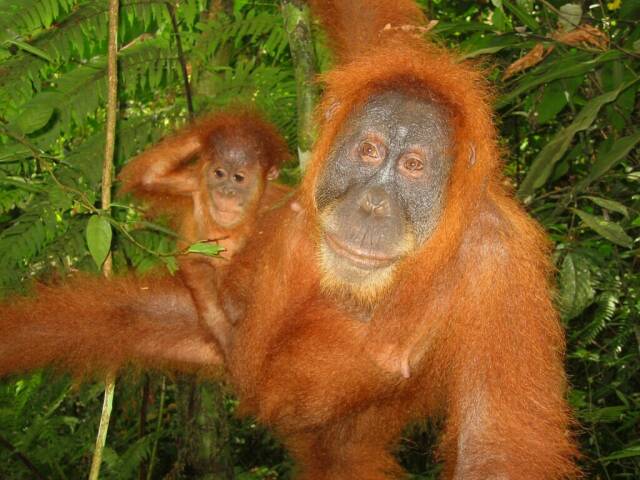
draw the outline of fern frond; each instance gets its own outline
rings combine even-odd
[[[0,214],[3,214],[23,205],[31,197],[32,193],[24,190],[18,189],[8,189],[3,187],[0,191]]]
[[[38,29],[50,27],[61,12],[67,12],[77,3],[77,0],[0,0],[0,43],[4,43],[6,40],[15,38],[19,36],[27,37],[33,34]]]
[[[27,267],[34,258],[50,243],[65,232],[66,227],[64,222],[58,222],[56,214],[52,209],[45,207],[37,208],[32,206],[29,211],[20,216],[7,228],[0,233],[0,282],[0,287],[6,287],[15,281],[20,272],[25,272]]]
[[[598,295],[596,301],[597,307],[591,320],[580,333],[579,337],[581,342],[588,344],[595,340],[599,333],[603,331],[612,319],[616,311],[619,300],[619,294],[611,291],[605,291]]]

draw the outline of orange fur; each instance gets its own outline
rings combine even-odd
[[[250,233],[256,216],[260,211],[274,205],[288,193],[289,189],[283,185],[267,184],[265,176],[271,167],[279,167],[289,156],[287,145],[273,125],[269,123],[258,113],[248,107],[236,106],[225,110],[208,115],[188,126],[141,154],[125,166],[119,175],[123,193],[132,192],[138,197],[147,201],[153,215],[167,214],[173,219],[181,239],[179,245],[184,247],[201,240],[224,239],[220,243],[227,248],[227,258],[242,245],[242,240]],[[209,200],[201,180],[208,162],[213,161],[215,143],[225,139],[232,139],[254,150],[253,156],[260,165],[265,179],[254,202],[246,208],[242,222],[231,229],[220,226],[208,213]],[[204,205],[203,212],[196,212],[197,201]],[[149,174],[154,170],[160,172],[154,176]]]
[[[356,56],[337,51],[345,63],[323,77],[326,84],[325,101],[319,108],[320,135],[298,198],[301,210],[289,204],[259,220],[256,234],[236,259],[220,296],[244,304],[228,364],[244,410],[276,429],[299,463],[303,479],[396,479],[400,471],[389,453],[407,423],[427,417],[443,418],[445,427],[439,450],[444,466],[443,479],[472,480],[495,478],[548,480],[577,477],[574,459],[577,453],[569,431],[570,418],[565,400],[566,382],[563,367],[564,336],[551,300],[549,246],[544,233],[503,188],[496,134],[482,73],[439,48],[394,29],[394,35],[378,36],[375,29],[413,12],[416,7],[405,2],[312,2],[329,26],[329,32],[337,48],[355,48]],[[446,205],[437,229],[421,248],[400,265],[393,285],[372,300],[375,306],[370,323],[360,322],[344,299],[321,290],[317,259],[318,225],[314,195],[317,183],[337,134],[355,109],[373,95],[391,90],[442,103],[451,114],[456,157],[446,193]],[[400,377],[402,362],[410,365],[410,379]],[[348,41],[353,32],[361,32],[354,47]],[[365,54],[361,51],[368,44],[376,46]]]
[[[150,203],[152,214],[169,214],[177,228],[179,236],[178,246],[183,249],[198,241],[214,240],[225,249],[218,258],[191,253],[180,259],[180,273],[185,284],[191,291],[203,325],[211,329],[220,345],[224,347],[227,341],[222,338],[229,326],[216,316],[216,283],[203,280],[211,276],[221,278],[233,254],[241,248],[252,231],[257,215],[279,203],[291,190],[287,187],[267,182],[270,169],[279,167],[289,156],[286,144],[273,125],[267,122],[256,112],[245,107],[236,107],[208,115],[143,153],[125,166],[120,175],[123,192],[132,192]],[[258,164],[255,191],[242,210],[240,222],[232,227],[221,226],[214,216],[214,207],[207,183],[207,172],[216,156],[216,146],[227,147],[229,141],[248,152],[253,165]]]
[[[129,364],[149,368],[170,368],[179,371],[208,374],[220,369],[221,359],[214,345],[206,341],[197,321],[196,311],[188,291],[178,279],[165,276],[135,277],[118,277],[109,280],[88,276],[78,276],[67,281],[64,286],[37,286],[34,298],[12,298],[5,303],[0,312],[0,377],[8,374],[24,372],[49,365],[79,375],[103,374],[108,371],[115,371]]]
[[[326,94],[318,114],[320,136],[299,195],[283,206],[264,213],[220,287],[225,310],[239,318],[227,364],[244,412],[252,413],[280,435],[299,465],[302,480],[379,480],[403,475],[390,453],[407,423],[428,417],[442,419],[445,428],[439,447],[445,479],[474,480],[493,478],[554,480],[578,476],[574,461],[577,453],[569,431],[570,418],[565,400],[566,382],[562,364],[564,336],[551,302],[549,248],[544,233],[502,187],[499,156],[487,91],[481,73],[447,53],[397,29],[380,36],[378,29],[414,18],[416,7],[408,2],[316,1],[312,4],[327,23],[343,65],[325,76]],[[454,133],[455,159],[446,195],[446,206],[436,231],[415,254],[403,260],[390,287],[371,300],[374,306],[371,321],[362,323],[344,297],[322,291],[317,261],[318,221],[314,197],[316,183],[337,135],[354,110],[371,96],[389,90],[398,90],[419,98],[433,99],[448,107]],[[101,282],[80,293],[56,289],[45,291],[37,302],[21,301],[2,312],[3,338],[14,345],[0,345],[0,373],[55,362],[72,367],[89,363],[111,368],[131,357],[144,363],[149,350],[183,351],[179,341],[193,338],[161,328],[166,318],[179,318],[177,324],[192,332],[195,312],[182,288],[154,286],[150,298],[112,291]],[[115,320],[119,303],[141,305],[133,323]],[[412,376],[402,379],[399,366],[407,361]],[[26,344],[37,343],[39,348],[23,354]],[[94,326],[86,320],[98,311]],[[168,292],[170,309],[162,292]]]

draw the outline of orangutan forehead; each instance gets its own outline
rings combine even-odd
[[[422,143],[426,140],[433,138],[440,142],[445,142],[451,136],[450,119],[447,109],[441,104],[435,100],[417,97],[398,91],[387,91],[371,96],[363,105],[357,109],[347,122],[344,134],[354,133],[360,131],[372,131],[382,136],[385,141],[389,142],[402,140],[408,143]]]
[[[250,167],[254,164],[259,164],[264,152],[259,143],[255,139],[238,136],[229,136],[212,139],[212,150],[214,154],[214,158],[230,166],[239,167]]]

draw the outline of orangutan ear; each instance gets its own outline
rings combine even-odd
[[[279,168],[275,166],[271,166],[267,172],[267,180],[272,181],[270,180],[274,180],[278,177],[279,173]]]
[[[325,122],[332,121],[337,111],[341,105],[340,101],[334,98],[328,98],[328,100],[326,103],[327,107],[323,110],[323,118]]]

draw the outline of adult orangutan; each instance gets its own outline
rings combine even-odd
[[[550,296],[548,246],[544,233],[503,188],[498,150],[483,75],[445,51],[414,37],[422,21],[419,8],[409,1],[316,0],[311,3],[327,28],[340,64],[324,77],[327,90],[319,112],[320,136],[296,202],[267,213],[257,221],[256,232],[236,256],[219,292],[222,310],[234,327],[227,351],[228,368],[244,411],[255,415],[279,434],[297,461],[302,479],[384,479],[403,475],[390,452],[405,425],[420,418],[439,418],[444,426],[439,451],[444,463],[443,478],[461,480],[496,479],[561,479],[577,475],[565,396],[566,382],[562,366],[564,339]]]
[[[439,449],[444,465],[443,479],[559,479],[576,475],[574,445],[569,432],[563,366],[563,333],[550,298],[548,244],[540,228],[505,191],[487,91],[481,73],[442,50],[415,37],[415,29],[397,27],[420,26],[420,11],[411,1],[312,1],[329,32],[341,64],[324,76],[326,91],[319,118],[322,127],[298,200],[303,208],[299,213],[286,206],[259,221],[256,234],[238,256],[220,294],[226,314],[236,325],[227,364],[244,409],[277,431],[299,464],[301,479],[379,479],[402,475],[390,452],[406,423],[427,417],[442,419],[444,427]]]
[[[208,115],[149,149],[127,164],[118,177],[122,182],[122,192],[132,192],[149,203],[152,214],[169,214],[179,234],[178,248],[184,248],[199,241],[215,241],[225,249],[220,258],[191,253],[180,258],[180,275],[191,291],[201,318],[213,331],[217,331],[216,339],[226,345],[225,330],[219,330],[210,311],[216,294],[215,279],[221,278],[230,258],[241,247],[251,233],[258,214],[276,205],[290,191],[287,187],[268,182],[277,177],[280,165],[289,157],[287,145],[276,129],[256,112],[245,107],[236,106],[227,110]]]

